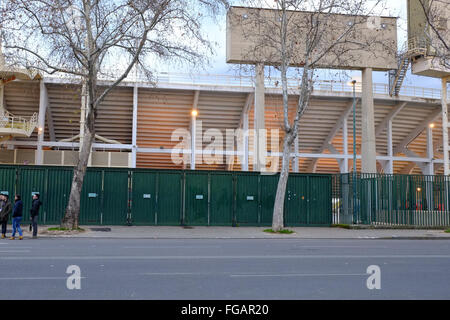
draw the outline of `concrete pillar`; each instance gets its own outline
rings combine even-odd
[[[256,64],[255,85],[255,99],[254,122],[255,135],[254,142],[254,171],[260,172],[265,166],[265,158],[261,155],[265,154],[266,148],[266,143],[265,138],[266,136],[264,131],[265,127],[265,98],[264,75],[264,64]]]
[[[447,96],[447,79],[443,78],[445,79],[442,79],[442,90],[441,94],[442,110],[442,116],[443,126],[442,124],[443,132],[443,143],[444,163],[444,173],[446,176],[450,175],[449,160],[449,151],[448,128],[448,119]]]
[[[388,122],[387,129],[388,155],[390,158],[387,163],[387,169],[385,173],[389,174],[393,174],[394,172],[392,156],[393,158],[393,148],[392,129],[392,120],[389,120]]]
[[[2,114],[5,109],[4,102],[4,85],[2,82],[0,85],[0,114]]]
[[[362,173],[377,173],[376,160],[376,143],[375,134],[374,111],[373,86],[372,68],[367,68],[362,71],[362,144],[361,148],[362,162]]]
[[[138,88],[136,83],[133,90],[133,109],[132,130],[132,149],[131,162],[131,166],[132,168],[136,168],[137,156],[137,118],[138,98]]]
[[[37,149],[35,162],[38,166],[43,164],[43,155],[42,144],[44,140],[46,112],[48,101],[47,91],[43,79],[40,82],[40,100],[39,104],[38,127],[38,132]]]
[[[348,156],[348,120],[345,118],[343,121],[342,129],[343,133],[343,147],[344,155],[347,156]],[[349,173],[349,162],[348,158],[345,158],[344,161],[344,169],[342,173]]]
[[[426,181],[426,197],[428,210],[434,210],[434,196],[433,189],[434,183],[433,179],[434,171],[434,165],[431,159],[434,157],[433,142],[433,137],[432,128],[428,127],[427,130],[427,156],[431,161],[425,165],[426,169],[424,173],[428,177],[425,177]]]
[[[249,125],[248,112],[247,112],[243,114],[243,150],[244,154],[243,156],[242,167],[243,171],[248,171],[249,169]]]

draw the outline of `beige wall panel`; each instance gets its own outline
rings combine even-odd
[[[22,150],[17,150],[16,160],[16,164],[18,164],[23,165],[21,164],[27,165],[27,164],[31,165],[35,164],[35,150],[31,150],[21,149]]]
[[[345,34],[346,44],[341,44],[335,47],[319,61],[318,66],[324,68],[355,69],[372,68],[376,70],[397,69],[396,53],[397,49],[397,18],[355,16],[334,14],[324,17],[322,23],[324,27],[319,31],[323,33],[324,41],[316,47],[317,51],[313,56],[312,60],[317,59],[323,51],[328,51],[330,44],[335,43],[340,36]],[[278,10],[232,7],[227,13],[227,63],[241,63],[254,64],[258,62],[263,62],[269,65],[279,64],[281,57],[276,33],[280,26]],[[306,48],[306,38],[311,12],[288,11],[289,26],[289,43],[295,46],[295,54],[292,59],[292,66],[301,66],[305,63],[304,59]],[[353,22],[354,26],[349,33],[349,23]],[[257,35],[255,30],[259,30]]]
[[[0,150],[0,163],[3,164],[14,164],[14,150]]]

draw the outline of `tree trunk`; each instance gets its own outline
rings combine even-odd
[[[74,169],[74,172],[69,199],[64,218],[62,219],[61,226],[62,228],[75,229],[79,228],[79,218],[81,198],[81,192],[90,154],[92,144],[95,136],[95,132],[92,132],[89,128],[89,126],[85,126],[85,133],[81,149],[79,153],[79,159],[77,165]]]
[[[294,133],[290,132],[286,133],[283,144],[283,149],[282,166],[279,180],[277,190],[274,207],[272,225],[272,231],[278,232],[282,230],[284,226],[284,203],[287,184],[289,173],[289,167],[291,148],[292,144],[294,140]]]

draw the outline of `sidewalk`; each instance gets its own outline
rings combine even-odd
[[[338,228],[316,228],[310,227],[288,228],[296,233],[293,234],[273,234],[262,232],[267,228],[259,227],[167,227],[160,226],[156,227],[146,226],[82,226],[85,232],[74,234],[61,234],[61,232],[51,232],[46,230],[52,226],[39,226],[39,237],[63,237],[86,238],[96,238],[151,239],[445,239],[450,240],[450,233],[446,233],[442,230],[423,230],[363,229],[353,230]],[[31,236],[27,230],[23,236],[27,237]]]

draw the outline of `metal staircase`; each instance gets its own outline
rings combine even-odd
[[[404,79],[406,76],[411,60],[410,56],[408,54],[404,54],[399,57],[398,62],[398,69],[389,71],[389,85],[390,95],[393,96],[398,96],[400,92]]]
[[[391,96],[398,96],[400,92],[404,79],[405,78],[410,64],[412,60],[417,57],[422,56],[427,54],[428,43],[425,39],[411,38],[405,44],[401,54],[398,55],[398,69],[389,71],[389,91]]]

